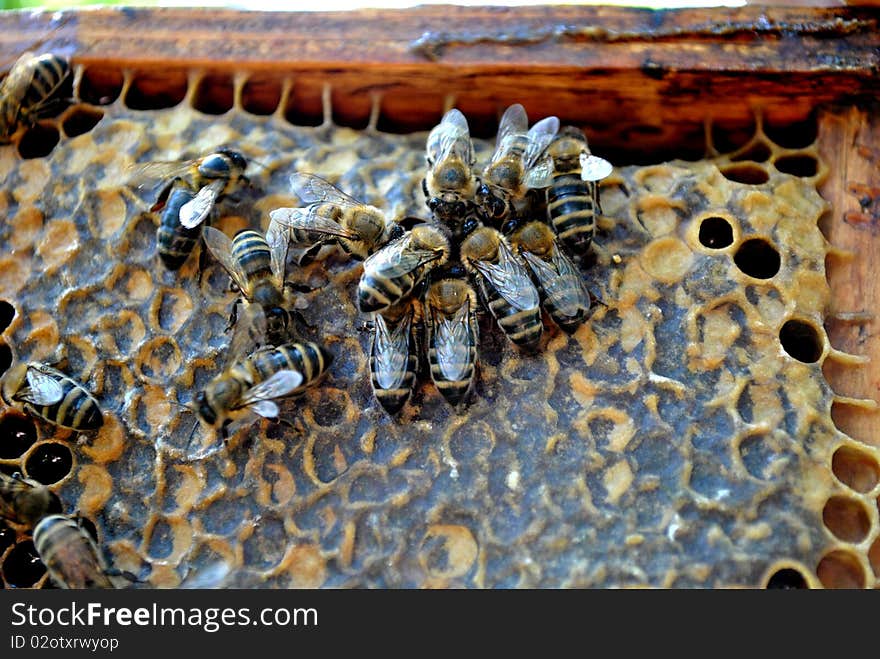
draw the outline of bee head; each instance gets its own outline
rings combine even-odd
[[[205,391],[201,391],[194,397],[195,410],[199,417],[207,424],[213,426],[217,420],[217,415],[213,408],[208,401]]]
[[[395,224],[390,227],[389,233],[389,241],[396,240],[400,238],[404,235],[406,231],[404,227],[399,224]]]
[[[495,194],[487,184],[483,183],[478,188],[475,194],[476,201],[485,215],[490,219],[501,220],[509,215],[509,205],[505,195],[501,195]]]
[[[444,222],[457,222],[466,215],[469,209],[468,203],[463,200],[456,193],[443,193],[437,196],[429,198],[427,204],[432,213],[439,219]]]

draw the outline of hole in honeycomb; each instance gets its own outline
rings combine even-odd
[[[770,121],[765,121],[763,128],[765,135],[774,143],[785,148],[804,148],[813,144],[818,136],[818,123],[815,117],[810,117],[801,121],[787,121],[783,123],[777,123]]]
[[[880,536],[878,536],[872,544],[868,551],[868,559],[872,570],[877,578],[880,579]]]
[[[272,115],[280,104],[282,92],[282,83],[279,79],[255,76],[251,76],[244,85],[241,94],[242,107],[246,112],[257,115]]]
[[[782,326],[779,336],[782,347],[792,357],[804,363],[816,363],[822,354],[822,342],[818,330],[811,324],[801,320],[791,319]]]
[[[781,261],[780,254],[773,245],[761,238],[753,238],[743,242],[737,250],[734,256],[734,261],[742,272],[752,277],[760,279],[768,279],[776,275],[780,269]]]
[[[16,535],[15,531],[4,524],[0,524],[0,554],[2,554],[7,548],[15,543]]]
[[[113,103],[120,95],[124,81],[123,73],[119,69],[98,67],[88,67],[83,73],[79,88],[79,97],[82,101],[95,105],[107,105]]]
[[[808,589],[808,584],[806,579],[798,570],[791,568],[782,568],[773,573],[768,580],[766,587],[768,589]]]
[[[193,107],[206,114],[221,115],[231,110],[234,104],[234,85],[232,76],[228,74],[207,74],[198,82],[193,99]]]
[[[725,219],[720,217],[709,217],[702,220],[699,230],[699,240],[702,245],[712,249],[722,249],[733,243],[733,228],[729,222]]]
[[[814,157],[807,155],[789,155],[778,158],[774,163],[774,167],[781,172],[800,177],[810,177],[815,175],[818,169],[818,163]]]
[[[52,125],[38,123],[29,129],[23,136],[18,146],[18,150],[21,157],[25,159],[41,158],[49,155],[58,143],[60,139],[60,135],[58,129]]]
[[[755,135],[757,127],[753,117],[749,117],[747,120],[729,124],[721,123],[713,123],[711,130],[711,134],[712,144],[719,153],[729,153],[745,146]]]
[[[90,131],[100,122],[104,115],[100,110],[78,107],[71,111],[65,118],[62,125],[63,131],[67,137],[73,137],[84,134]]]
[[[183,71],[168,70],[160,73],[142,73],[135,75],[127,92],[124,102],[127,107],[136,110],[150,110],[174,107],[183,101],[187,93],[188,83],[187,74]]]
[[[0,375],[6,372],[12,364],[13,358],[11,349],[6,343],[0,343]]]
[[[3,574],[7,583],[15,587],[32,587],[45,574],[46,570],[39,557],[32,541],[26,540],[19,543],[10,550],[3,563]]]
[[[11,412],[0,419],[0,459],[15,459],[21,456],[36,442],[37,434],[34,424],[28,417]]]
[[[741,153],[730,157],[731,162],[747,161],[764,162],[768,160],[772,153],[769,147],[762,142],[757,142]]]
[[[759,185],[765,183],[769,180],[769,175],[763,168],[756,164],[743,163],[725,167],[721,169],[722,175],[729,180],[750,185]]]
[[[845,446],[838,448],[832,458],[832,471],[841,482],[857,492],[866,493],[872,490],[880,480],[880,466],[872,456],[863,451]]]
[[[858,543],[864,540],[870,530],[871,525],[867,510],[859,501],[841,496],[836,496],[829,499],[823,510],[823,521],[826,527],[838,538],[846,542]]]
[[[294,83],[290,92],[284,114],[286,120],[296,126],[320,126],[323,122],[323,106],[321,97],[322,91],[318,86]]]
[[[826,589],[860,589],[865,587],[866,577],[858,558],[851,553],[843,550],[835,550],[823,557],[817,566],[816,573],[819,580]]]
[[[0,300],[0,334],[8,328],[15,316],[15,309],[13,305],[4,300]]]
[[[55,483],[63,479],[70,473],[73,463],[72,453],[65,445],[55,442],[47,442],[37,445],[28,456],[25,465],[25,471],[30,478],[47,485]]]

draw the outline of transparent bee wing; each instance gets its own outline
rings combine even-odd
[[[240,291],[244,292],[248,290],[246,276],[232,255],[232,242],[222,231],[210,226],[206,226],[203,231],[203,238],[209,250],[216,260],[220,263],[230,276]]]
[[[385,390],[398,388],[404,380],[406,373],[406,366],[409,355],[409,339],[413,313],[411,308],[406,316],[399,321],[393,331],[389,331],[387,323],[381,314],[376,314],[374,321],[374,346],[376,379],[380,387]]]
[[[470,139],[469,128],[465,116],[458,110],[454,108],[446,113],[442,119],[440,124],[433,129],[429,135],[427,143],[427,154],[430,161],[435,163],[443,161],[454,154],[468,164],[473,163],[473,147]]]
[[[208,216],[216,201],[226,184],[224,180],[220,179],[216,179],[200,189],[194,198],[182,206],[179,213],[179,219],[182,226],[192,229],[201,224]]]
[[[163,182],[188,173],[195,162],[191,160],[187,161],[156,161],[145,163],[136,163],[129,166],[123,171],[123,180],[129,184],[134,184],[137,189],[153,185],[159,182]]]
[[[341,237],[354,240],[359,237],[345,229],[337,222],[323,212],[327,207],[319,202],[304,208],[282,208],[271,211],[270,216],[271,220],[281,225],[302,231],[312,232],[323,237]]]
[[[33,367],[29,367],[26,372],[26,376],[29,386],[22,389],[16,394],[15,398],[22,401],[41,406],[48,405],[52,405],[60,401],[63,396],[63,389],[61,383],[48,373]]]
[[[277,418],[280,412],[278,405],[272,401],[265,400],[262,400],[251,403],[249,409],[260,416],[272,419]]]
[[[219,560],[203,568],[196,572],[189,572],[182,582],[179,584],[178,588],[185,589],[216,589],[226,587],[229,582],[232,571],[232,567],[225,561]]]
[[[539,304],[539,295],[526,270],[509,250],[505,243],[501,242],[498,248],[498,264],[481,261],[472,261],[474,266],[507,302],[517,309],[524,310],[536,308]]]
[[[523,252],[523,256],[540,282],[548,299],[554,306],[557,311],[564,316],[572,318],[578,315],[582,310],[590,308],[590,299],[581,277],[569,259],[559,250],[554,246],[551,255],[552,264],[528,252]]]
[[[407,250],[409,240],[405,237],[400,241],[396,241],[384,247],[369,257],[364,263],[364,272],[370,271],[386,278],[393,278],[403,276],[440,257],[438,252],[425,250]]]
[[[22,479],[17,478],[8,475],[4,472],[0,472],[0,518],[9,520],[16,523],[20,523],[20,516],[15,504],[16,498],[30,486]]]
[[[297,172],[290,176],[291,189],[306,204],[319,203],[330,203],[348,207],[363,205],[360,201],[356,200],[328,181],[314,174]]]
[[[271,220],[266,236],[266,241],[270,250],[270,266],[277,285],[280,289],[283,286],[285,278],[286,264],[290,241],[290,232],[289,228]]]
[[[554,171],[552,159],[546,156],[540,160],[531,167],[526,173],[524,180],[524,184],[529,188],[544,188],[552,184]]]
[[[270,403],[272,399],[280,398],[288,395],[299,387],[303,381],[303,377],[301,373],[291,370],[283,370],[277,372],[267,379],[259,383],[245,392],[238,407],[248,406],[262,416],[274,417],[278,415],[277,405],[273,414],[263,414],[258,408],[268,411],[269,407],[266,403]],[[260,403],[264,403],[261,407]]]
[[[604,159],[594,155],[583,152],[580,154],[581,176],[582,180],[587,181],[598,181],[605,178],[611,174],[613,170],[611,163]]]
[[[57,82],[51,89],[44,93],[41,99],[30,107],[30,112],[34,114],[39,114],[40,110],[57,103],[60,100],[55,96],[63,86],[71,74],[71,69],[69,68],[63,77],[59,78]],[[38,59],[34,59],[32,69],[28,78],[28,85],[33,77]]]
[[[239,360],[252,351],[254,347],[262,345],[266,336],[267,324],[264,309],[258,304],[247,304],[242,312],[238,316],[229,345],[223,367],[224,369],[229,365]]]
[[[22,54],[13,64],[5,78],[0,83],[0,97],[5,102],[10,103],[14,106],[19,105],[26,95],[33,79],[36,63],[35,54],[32,50]]]
[[[553,140],[558,132],[560,124],[557,117],[553,116],[544,119],[534,124],[527,134],[527,145],[524,158],[527,168],[532,167],[539,157]]]
[[[528,117],[523,105],[519,104],[513,104],[506,109],[500,120],[496,143],[496,146],[500,146],[510,135],[524,135],[528,130]]]
[[[470,338],[469,325],[470,317],[469,304],[466,300],[451,319],[442,315],[439,318],[435,317],[436,334],[435,345],[437,363],[442,373],[447,380],[462,380],[470,364]]]

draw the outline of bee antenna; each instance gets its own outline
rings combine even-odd
[[[170,404],[175,405],[179,407],[187,410],[193,413],[195,413],[196,409],[191,406],[177,402],[179,401],[171,400],[166,401]]]
[[[188,443],[192,441],[192,439],[194,436],[199,424],[198,420],[197,419],[194,423],[192,428],[188,436]]]

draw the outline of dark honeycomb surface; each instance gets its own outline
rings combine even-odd
[[[78,436],[6,409],[0,417],[0,468],[49,483],[72,511],[93,521],[106,558],[154,587],[172,587],[221,565],[224,585],[248,587],[653,587],[876,586],[880,569],[877,545],[880,455],[837,430],[829,415],[835,395],[821,374],[824,359],[856,360],[833,350],[822,327],[830,296],[825,274],[826,242],[816,224],[828,207],[815,189],[826,172],[813,144],[793,149],[774,144],[759,127],[745,146],[704,160],[618,168],[601,184],[604,213],[585,280],[602,303],[572,337],[546,320],[542,351],[533,357],[516,352],[487,314],[482,314],[477,383],[468,409],[456,415],[422,372],[413,398],[396,418],[389,417],[372,397],[368,371],[368,336],[353,300],[361,266],[335,253],[302,269],[292,262],[287,277],[313,290],[299,295],[297,306],[336,358],[324,383],[281,407],[289,426],[259,419],[233,435],[227,444],[199,427],[185,405],[224,364],[232,293],[224,270],[212,259],[199,279],[197,254],[177,273],[164,270],[157,257],[152,195],[123,179],[126,167],[137,162],[195,157],[226,145],[249,158],[252,187],[221,203],[216,225],[230,235],[244,227],[267,227],[269,210],[300,204],[287,185],[294,170],[316,173],[394,216],[427,215],[420,187],[426,134],[397,135],[332,126],[299,127],[276,114],[250,115],[238,81],[232,109],[218,116],[192,109],[193,85],[179,106],[137,111],[125,105],[128,77],[118,99],[100,107],[81,103],[0,150],[0,295],[15,311],[1,338],[15,360],[61,360],[62,368],[94,391],[106,414],[98,435]],[[48,585],[41,571],[27,572],[34,553],[28,529],[3,529],[0,568],[6,586]],[[491,154],[492,142],[475,140],[480,163]]]

